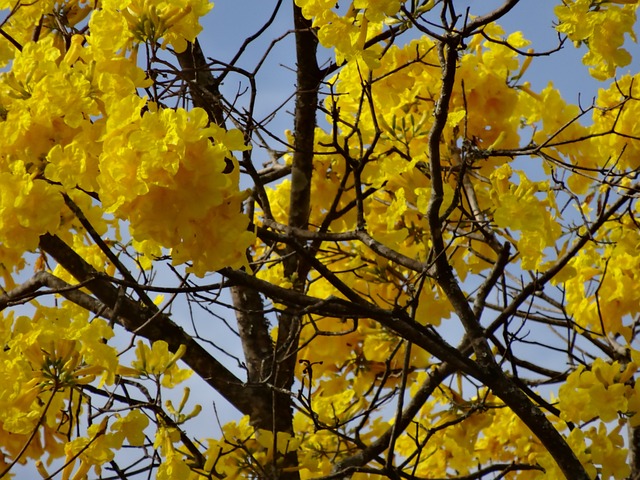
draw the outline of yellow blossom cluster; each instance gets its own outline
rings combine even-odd
[[[396,453],[402,458],[417,456],[418,460],[407,467],[407,474],[444,477],[453,468],[460,475],[471,474],[478,465],[489,462],[526,463],[539,466],[538,470],[524,470],[514,479],[541,480],[545,478],[561,478],[562,474],[544,447],[510,409],[489,392],[483,391],[468,399],[452,388],[441,386],[421,408],[419,419],[407,434],[400,435],[395,445]],[[242,478],[243,473],[259,471],[260,466],[268,464],[273,459],[273,434],[250,426],[248,417],[223,426],[223,440],[210,442],[207,458],[216,458],[215,472],[233,478]],[[334,464],[349,452],[338,453],[339,441],[329,430],[316,428],[327,419],[298,412],[294,419],[294,437],[282,433],[278,434],[277,449],[281,454],[295,449],[301,466],[300,473],[302,479],[331,474]],[[624,478],[630,472],[620,424],[610,429],[602,422],[595,426],[575,427],[566,435],[568,442],[591,476],[606,479]],[[320,388],[318,407],[325,403],[329,409],[321,411],[343,412],[343,418],[351,410],[357,411],[356,400],[364,398],[338,382],[328,390]],[[371,441],[388,429],[393,422],[376,418],[360,436],[360,441]],[[421,371],[412,387],[412,395],[418,385],[428,374]],[[560,393],[570,402],[570,397],[581,392],[570,389]],[[617,381],[628,372],[620,372],[618,363],[607,366],[617,371]],[[553,419],[559,430],[567,430],[563,420]],[[187,474],[186,468],[176,462],[173,472],[182,467]],[[359,473],[358,478],[380,478]],[[327,451],[334,452],[333,461],[326,455]],[[584,374],[582,369],[573,376],[577,378]],[[596,368],[601,369],[604,365],[598,364]]]
[[[640,353],[634,350],[634,361],[629,363],[624,367],[617,361],[609,363],[600,358],[595,359],[589,370],[582,365],[570,374],[567,380],[559,389],[559,407],[562,412],[562,418],[568,421],[577,422],[587,422],[599,417],[603,422],[611,422],[619,418],[619,415],[630,415],[633,426],[640,424],[640,418],[634,414],[640,413],[640,396],[638,396],[640,385],[633,386],[628,383],[638,368],[636,362],[639,357]]]
[[[560,386],[558,394],[558,406],[561,411],[561,418],[565,421],[586,425],[581,429],[575,428],[569,435],[569,439],[574,439],[572,446],[576,452],[584,452],[581,459],[586,464],[591,463],[600,465],[598,473],[604,478],[623,478],[629,475],[630,467],[627,462],[627,450],[625,442],[620,432],[627,423],[636,428],[640,423],[640,384],[633,379],[634,375],[638,369],[640,354],[636,349],[631,349],[631,361],[622,365],[619,361],[607,362],[601,358],[596,358],[588,368],[581,365],[569,375],[566,382]],[[553,471],[556,467],[548,460],[539,462]],[[596,426],[591,425],[596,420]]]
[[[339,134],[336,142],[331,132],[316,129],[317,155],[314,160],[310,225],[322,225],[327,207],[340,194],[335,210],[348,210],[330,223],[329,231],[353,230],[356,225],[355,209],[347,206],[355,201],[355,189],[340,190],[342,181],[352,186],[350,163],[366,157],[360,176],[362,183],[375,191],[363,200],[364,215],[368,230],[378,242],[394,248],[411,258],[426,261],[431,247],[426,212],[431,192],[430,181],[423,167],[428,160],[428,140],[441,81],[440,63],[435,42],[425,36],[401,46],[391,45],[376,63],[367,68],[354,61],[347,62],[330,82],[332,94],[326,100],[327,120]],[[534,92],[526,84],[514,89],[509,82],[518,82],[531,62],[504,45],[478,37],[473,37],[460,59],[459,70],[464,82],[455,84],[441,153],[444,168],[451,172],[446,177],[442,213],[448,210],[454,200],[462,160],[461,143],[463,136],[474,139],[476,151],[517,147],[528,128],[540,121],[545,127],[535,133],[542,140],[556,131],[559,122],[547,107],[548,99]],[[482,177],[494,178],[496,167],[510,168],[504,156],[477,161],[471,166],[478,207],[497,216],[498,226],[505,226],[517,208],[526,213],[516,230],[524,229],[518,239],[509,238],[521,247],[521,258],[525,268],[533,268],[543,260],[542,250],[554,243],[560,235],[560,228],[550,216],[557,211],[550,191],[544,201],[538,198],[549,186],[528,181],[525,172],[520,172],[520,186],[511,188],[510,172],[500,192]],[[394,274],[410,275],[390,262],[379,258],[356,241],[337,250],[329,244],[325,244],[333,266],[346,283],[381,305],[404,300],[396,297],[401,279],[392,280]],[[421,294],[419,318],[436,325],[450,314],[450,306],[428,281]],[[285,181],[268,191],[272,212],[277,222],[286,223],[290,184]],[[462,248],[456,250],[451,260],[461,278],[466,276],[471,261],[476,272],[489,267],[489,262],[465,254]],[[292,279],[283,278],[281,264],[275,263],[257,274],[263,278],[283,286]],[[320,296],[339,295],[325,280],[319,278],[310,285],[310,291]],[[513,33],[506,40],[515,48],[525,48],[529,43],[520,33]],[[498,40],[505,31],[493,23],[485,29],[487,34]],[[460,222],[460,210],[453,208],[449,212],[451,222]],[[496,254],[476,245],[486,260]],[[319,2],[305,2],[302,9],[320,7]],[[336,152],[333,142],[345,149],[345,153]],[[453,243],[464,245],[463,238],[454,238]],[[321,21],[322,15],[316,12],[314,21]],[[466,210],[473,208],[462,198]],[[460,223],[457,228],[462,229],[471,224]],[[503,203],[496,207],[496,197]]]
[[[122,225],[129,228],[133,243],[141,246],[142,266],[150,266],[155,255],[170,251],[174,264],[187,264],[199,276],[225,266],[244,264],[244,250],[253,240],[239,206],[246,195],[240,191],[235,151],[247,149],[242,134],[212,126],[203,110],[170,109],[139,95],[154,82],[137,63],[141,43],[182,52],[200,31],[199,18],[213,6],[207,0],[90,2],[81,0],[58,2],[43,0],[15,6],[13,2],[0,2],[0,8],[11,9],[2,27],[0,61],[5,68],[0,77],[0,259],[5,291],[15,287],[13,274],[25,266],[24,255],[36,251],[42,234],[57,234],[97,270],[113,273],[114,268],[97,245],[89,243],[83,223],[68,206],[72,202],[97,234],[119,237]],[[34,302],[35,313],[28,317],[10,312],[1,317],[0,398],[1,476],[7,473],[10,463],[64,458],[63,478],[84,478],[93,467],[98,476],[102,465],[111,460],[125,441],[130,445],[142,446],[149,418],[139,409],[100,418],[81,437],[74,434],[77,417],[86,412],[86,399],[80,391],[86,384],[98,389],[115,383],[117,376],[152,378],[170,389],[192,373],[175,365],[185,350],[169,353],[166,343],[138,344],[132,366],[119,365],[118,352],[107,343],[114,333],[107,323],[67,301],[50,308]],[[58,266],[55,273],[66,281],[75,281]],[[43,477],[50,475],[44,463],[37,464]]]
[[[640,234],[632,222],[612,222],[607,224],[606,234],[602,238],[604,242],[601,249],[593,245],[586,246],[564,269],[557,281],[562,282],[566,290],[567,300],[567,310],[578,326],[605,336],[611,335],[616,336],[620,335],[628,341],[631,335],[630,322],[637,309],[637,299],[640,295],[640,278],[638,274],[639,259],[637,253],[637,248],[640,243]]]
[[[496,251],[472,237],[481,222],[516,249],[511,261],[522,271],[543,272],[572,245],[574,232],[560,202],[563,187],[583,201],[584,226],[594,219],[590,211],[598,169],[619,173],[638,168],[638,77],[625,76],[600,91],[588,126],[584,107],[567,103],[552,83],[536,92],[524,78],[533,59],[522,54],[531,43],[518,31],[507,36],[500,26],[491,23],[460,49],[449,113],[439,146],[445,181],[441,215],[447,210],[450,230],[444,232],[451,263],[462,281],[471,273],[482,273],[492,266]],[[426,214],[432,183],[424,167],[429,161],[429,137],[442,80],[436,41],[425,36],[400,45],[381,43],[367,47],[367,42],[399,18],[399,2],[354,1],[345,6],[322,0],[296,0],[304,15],[313,20],[321,45],[334,50],[340,70],[329,83],[325,108],[330,131],[317,130],[310,220],[311,230],[324,223],[333,200],[338,215],[326,226],[329,232],[353,231],[358,227],[355,209],[354,168],[359,170],[365,228],[376,240],[413,259],[428,260],[431,246]],[[369,395],[382,377],[399,370],[407,347],[374,322],[307,316],[302,327],[298,379],[311,391],[307,415],[297,415],[294,426],[302,441],[298,453],[302,465],[312,465],[315,474],[331,474],[332,463],[313,453],[337,449],[336,439],[317,426],[347,426],[358,411],[367,411]],[[414,429],[398,438],[396,449],[403,458],[418,457],[409,474],[438,477],[471,474],[478,465],[497,461],[530,463],[547,471],[519,471],[513,479],[562,478],[556,464],[524,424],[501,401],[484,391],[467,401],[458,392],[442,387],[423,408]],[[620,429],[637,423],[635,359],[625,367],[599,359],[572,372],[559,394],[560,418],[549,416],[593,477],[623,478],[630,473]],[[557,279],[566,293],[567,313],[577,325],[597,335],[632,337],[626,322],[638,310],[638,221],[616,219],[603,228],[604,235],[578,253]],[[631,60],[623,45],[626,32],[632,37],[637,1],[602,2],[575,0],[558,5],[559,31],[590,49],[584,60],[597,79],[609,79]],[[417,279],[412,272],[374,254],[359,242],[322,242],[316,257],[354,291],[381,307],[404,306],[414,292],[405,287]],[[433,283],[423,282],[415,320],[436,327],[451,315],[452,307]],[[513,155],[490,155],[495,151],[515,151],[527,145],[544,149],[542,172],[555,181],[534,181],[533,168],[516,169]],[[267,192],[275,220],[286,224],[291,184],[286,180]],[[293,283],[271,249],[271,263],[257,272],[259,277],[288,289]],[[410,358],[409,382],[417,385],[431,367],[429,355],[413,347]],[[306,293],[321,298],[342,295],[326,278],[313,274]],[[465,159],[474,196],[461,189],[458,174]],[[373,437],[387,426],[378,416],[367,424]],[[459,210],[472,211],[477,205],[479,217],[468,223]],[[631,181],[627,178],[615,192],[623,196]],[[397,382],[386,377],[387,388],[397,387]],[[268,254],[265,246],[256,246],[257,252]]]
[[[637,138],[638,120],[640,113],[640,102],[631,100],[640,98],[640,75],[625,75],[613,82],[608,87],[599,90],[595,109],[592,116],[593,121],[592,132],[597,133],[612,131],[616,133],[599,140],[593,139],[589,146],[597,151],[597,155],[592,156],[600,160],[598,167],[606,168],[611,166],[612,158],[615,158],[615,168],[621,170],[628,169],[632,170],[640,167],[640,142],[631,140]]]
[[[234,155],[249,148],[242,133],[212,125],[204,109],[171,108],[140,95],[156,81],[139,66],[138,51],[184,50],[200,31],[199,19],[213,6],[205,0],[40,1],[15,9],[3,25],[0,43],[0,171],[0,273],[8,291],[28,252],[35,252],[42,234],[56,234],[97,270],[113,274],[115,267],[97,244],[92,243],[72,203],[99,235],[119,238],[125,226],[143,269],[164,254],[200,277],[224,267],[244,267],[246,248],[254,245],[258,278],[288,290],[300,279],[284,276],[286,249],[256,241],[241,207],[248,194],[239,190],[239,165]],[[531,44],[519,31],[508,35],[494,23],[459,46],[455,82],[438,151],[443,182],[440,214],[448,259],[463,287],[470,273],[486,279],[498,256],[490,241],[514,246],[509,267],[538,276],[579,239],[590,237],[554,280],[564,293],[563,312],[580,333],[632,343],[631,315],[637,315],[640,267],[637,200],[632,215],[608,220],[592,239],[587,229],[606,206],[592,204],[593,195],[624,197],[632,182],[626,172],[640,168],[638,76],[625,76],[598,93],[589,127],[580,122],[585,111],[564,101],[552,84],[537,92],[523,79],[533,59],[522,52]],[[296,377],[301,388],[291,434],[253,428],[248,417],[224,426],[221,439],[203,441],[203,462],[195,468],[179,425],[199,414],[200,406],[185,411],[189,389],[178,407],[166,402],[167,417],[149,416],[143,408],[103,416],[72,440],[66,421],[86,408],[81,388],[112,386],[120,376],[141,379],[172,389],[192,372],[177,365],[186,348],[171,353],[167,342],[137,343],[130,366],[121,365],[117,351],[107,343],[114,333],[108,324],[64,300],[55,308],[38,305],[31,317],[6,314],[0,318],[0,441],[3,456],[17,462],[40,457],[64,459],[63,478],[83,479],[92,469],[97,475],[123,445],[143,446],[150,417],[157,427],[149,436],[161,458],[157,479],[260,476],[261,469],[295,450],[301,479],[331,474],[336,462],[377,439],[395,423],[383,406],[403,386],[414,394],[440,362],[373,320],[305,315],[300,326]],[[407,28],[411,23],[399,0],[355,0],[339,8],[333,0],[296,0],[324,47],[335,51],[335,76],[326,82],[326,129],[316,129],[309,229],[325,228],[327,233],[363,233],[414,262],[433,262],[432,238],[427,215],[435,183],[428,167],[435,150],[430,141],[443,80],[437,40],[426,35],[403,43],[374,39],[393,25]],[[441,383],[407,429],[394,438],[398,462],[407,459],[406,475],[433,477],[472,475],[479,465],[522,461],[536,468],[517,473],[519,479],[561,478],[549,453],[510,409],[483,386],[470,395],[460,386]],[[640,426],[640,385],[634,379],[640,360],[638,351],[627,344],[630,360],[609,362],[599,358],[572,371],[558,391],[558,418],[548,415],[592,476],[621,478],[629,474],[621,428]],[[453,318],[453,307],[426,267],[421,271],[377,254],[359,241],[317,242],[308,250],[334,277],[310,272],[304,294],[321,299],[345,296],[336,279],[376,307],[403,309],[431,333]],[[584,59],[594,77],[605,81],[631,60],[623,46],[625,34],[632,35],[638,1],[567,0],[557,7],[558,31],[590,49]],[[287,224],[292,183],[286,179],[267,191],[274,220]],[[536,181],[528,169],[518,170],[513,159],[525,150],[544,159],[543,171],[555,181]],[[565,218],[558,198],[577,205],[583,223],[576,229]],[[416,15],[430,11],[435,1],[416,6]],[[55,275],[72,283],[72,277],[59,266]],[[594,186],[605,169],[608,183]],[[505,304],[513,294],[504,285]],[[0,0],[0,9],[14,4]]]
[[[548,247],[555,245],[561,233],[561,226],[555,219],[559,214],[554,197],[549,190],[549,185],[545,182],[531,182],[522,171],[518,173],[519,181],[517,185],[511,180],[513,172],[509,164],[505,164],[494,171],[491,175],[492,189],[489,193],[491,202],[494,207],[493,217],[496,226],[520,233],[518,238],[511,239],[516,246],[521,257],[522,269],[533,270],[539,269],[541,263],[544,258],[544,250]],[[546,194],[546,198],[540,199],[535,195],[539,193]]]
[[[119,227],[113,218],[127,222],[134,241],[141,246],[145,268],[164,249],[170,249],[176,265],[191,261],[190,268],[199,275],[230,265],[244,264],[243,251],[253,238],[246,230],[247,220],[239,211],[244,194],[239,191],[237,167],[231,174],[224,173],[227,162],[233,162],[233,151],[247,149],[241,134],[210,126],[204,111],[164,108],[138,95],[138,89],[150,86],[152,82],[137,64],[138,43],[162,41],[179,51],[200,32],[198,19],[210,9],[209,1],[174,2],[102,2],[97,10],[78,0],[62,6],[45,1],[22,7],[9,17],[4,30],[18,42],[24,39],[16,33],[27,30],[25,22],[52,18],[63,14],[66,22],[88,22],[89,34],[71,34],[66,44],[61,31],[47,28],[37,41],[25,39],[20,51],[14,46],[10,69],[0,76],[0,134],[4,140],[0,149],[0,227],[1,262],[8,270],[21,265],[20,254],[37,248],[39,236],[48,232],[67,238],[68,229],[83,230],[64,204],[62,193],[69,195],[91,221],[102,235],[108,226]],[[217,226],[226,224],[224,231]]]
[[[334,8],[336,4],[332,1],[296,0],[296,4],[301,8],[304,16],[313,19],[313,26],[318,29],[318,38],[323,47],[334,49],[337,63],[341,64],[346,61],[355,60],[355,63],[370,67],[377,65],[380,51],[379,45],[368,49],[364,48],[367,40],[372,38],[382,30],[384,20],[398,12],[402,3],[398,0],[380,0],[372,1],[354,0],[345,15],[340,15]]]
[[[555,12],[560,22],[557,28],[558,31],[565,34],[578,46],[583,43],[588,46],[588,53],[583,56],[583,64],[591,67],[590,72],[592,76],[600,80],[605,80],[614,76],[617,68],[627,66],[631,61],[631,54],[624,48],[625,34],[629,35],[633,41],[637,41],[633,28],[636,18],[637,0],[616,0],[603,2],[595,0],[569,0],[555,7]]]
[[[172,388],[190,375],[191,371],[180,368],[175,364],[184,353],[184,346],[175,353],[168,352],[166,343],[156,342],[150,347],[140,341],[135,352],[135,358],[130,366],[121,365],[115,348],[106,343],[114,334],[106,321],[99,319],[88,320],[88,312],[69,302],[64,302],[57,308],[39,306],[32,317],[16,316],[11,312],[0,317],[0,366],[0,442],[5,459],[12,459],[21,463],[35,459],[45,460],[49,463],[56,458],[65,457],[64,478],[80,478],[94,466],[98,474],[102,465],[112,459],[125,440],[131,445],[142,445],[149,419],[142,410],[134,409],[122,415],[104,416],[100,422],[89,427],[85,435],[72,438],[70,428],[76,421],[75,417],[85,410],[86,397],[79,391],[82,386],[90,384],[99,388],[105,385],[113,385],[117,375],[135,377],[154,376],[165,387]],[[41,472],[47,472],[43,463],[38,467]]]
[[[230,422],[222,426],[222,436],[221,440],[207,439],[203,453],[206,460],[203,465],[195,468],[191,465],[187,453],[180,444],[180,433],[177,428],[164,426],[159,428],[155,436],[154,445],[163,457],[163,463],[158,467],[156,478],[160,480],[171,480],[177,478],[195,480],[208,476],[220,476],[232,480],[240,480],[252,474],[259,474],[264,466],[272,462],[280,455],[297,450],[301,442],[288,433],[278,432],[275,440],[272,431],[254,428],[250,424],[248,415],[235,422]]]

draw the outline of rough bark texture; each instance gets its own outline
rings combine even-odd
[[[307,229],[310,210],[310,197],[316,125],[316,114],[320,76],[316,58],[317,40],[310,21],[304,18],[300,8],[292,1],[295,32],[297,72],[294,125],[294,148],[291,175],[291,189],[289,207],[289,226]],[[290,309],[280,315],[275,357],[275,372],[274,413],[282,423],[281,428],[286,431],[293,431],[293,410],[292,397],[285,392],[290,391],[293,384],[297,357],[298,340],[301,326],[301,318],[294,309]],[[284,267],[285,277],[292,278],[295,291],[304,291],[306,284],[306,268],[300,256],[289,255],[285,260]],[[286,464],[296,464],[295,453],[286,455]],[[299,478],[298,472],[292,472],[281,478]]]
[[[629,453],[630,461],[631,473],[629,477],[630,480],[640,480],[640,428],[630,428],[629,435]]]
[[[221,95],[219,91],[218,84],[209,67],[201,47],[197,39],[194,43],[189,43],[185,51],[177,55],[182,71],[182,75],[188,86],[189,92],[194,106],[202,108],[208,113],[210,120],[220,126],[224,127],[225,122],[224,117],[224,110],[221,101]]]
[[[297,79],[295,105],[294,153],[291,174],[291,190],[289,206],[289,226],[299,228],[307,229],[310,210],[310,198],[311,178],[313,167],[313,152],[319,80],[319,73],[316,61],[317,40],[311,26],[311,22],[304,18],[299,7],[295,3],[293,7],[294,23],[296,30]],[[297,341],[300,327],[300,318],[293,309],[280,315],[279,328],[276,349],[276,360],[277,364],[276,385],[280,388],[289,390],[292,384],[296,358]],[[287,255],[284,266],[285,276],[292,279],[296,290],[301,292],[306,285],[303,262],[298,255]],[[290,403],[290,401],[280,398],[282,402]],[[288,253],[294,253],[289,247]]]
[[[589,476],[571,448],[538,407],[534,405],[527,395],[511,381],[497,363],[492,353],[484,331],[473,311],[449,263],[443,235],[440,208],[444,199],[443,178],[440,152],[442,135],[448,116],[449,104],[455,80],[459,45],[462,41],[462,37],[453,33],[440,44],[440,58],[442,70],[442,85],[434,114],[435,120],[430,134],[429,145],[429,166],[432,183],[431,195],[427,212],[433,246],[434,264],[432,268],[432,275],[447,296],[471,341],[478,365],[486,376],[486,385],[517,414],[545,446],[567,478],[588,480]]]
[[[287,393],[293,384],[300,319],[293,310],[283,313],[279,319],[279,333],[274,352],[268,330],[268,323],[264,315],[263,303],[259,292],[244,285],[237,285],[230,288],[246,362],[249,384],[260,392],[254,399],[254,407],[251,419],[253,425],[258,428],[292,433],[293,412],[291,395]],[[295,31],[297,62],[297,84],[294,126],[295,130],[294,155],[291,173],[291,192],[289,225],[305,229],[308,223],[310,204],[310,192],[313,158],[314,136],[320,72],[316,61],[317,39],[309,21],[304,18],[299,7],[292,1]],[[197,42],[178,56],[195,106],[205,108],[213,122],[224,127],[224,110],[221,104],[216,80],[208,68],[204,55]],[[303,267],[294,256],[285,262],[285,274],[292,277]],[[283,465],[297,465],[296,454],[288,454]],[[298,472],[280,472],[280,478],[299,478]],[[305,284],[302,273],[296,282],[297,291],[303,291]]]
[[[265,315],[263,302],[259,291],[243,285],[234,285],[230,289],[247,369],[247,380],[252,392],[251,424],[256,428],[279,432],[291,433],[293,419],[292,400],[288,392],[293,382],[293,369],[295,365],[295,355],[288,355],[292,347],[295,354],[297,331],[293,332],[288,340],[288,347],[277,346],[279,354],[276,358],[269,331],[269,325]],[[225,128],[225,117],[217,82],[207,65],[203,52],[196,40],[179,58],[184,73],[189,82],[190,93],[194,105],[206,109],[211,121]],[[299,75],[298,81],[304,83],[305,87],[298,89],[303,100],[296,100],[296,133],[300,127],[301,135],[295,137],[305,139],[304,146],[299,148],[306,153],[302,162],[294,160],[292,185],[303,185],[299,192],[306,200],[295,199],[294,205],[302,205],[306,202],[307,207],[301,210],[294,207],[292,215],[306,211],[308,217],[309,194],[316,101],[309,98],[308,85],[305,75]],[[294,452],[286,455],[283,462],[277,466],[272,465],[269,473],[275,478],[292,479],[300,478],[298,472],[280,472],[282,467],[297,465],[297,456]],[[302,51],[309,48],[308,38],[311,34],[308,26],[301,25],[296,38],[301,35],[305,42]],[[294,7],[294,17],[298,23],[301,17],[298,7]],[[306,181],[299,181],[301,168]],[[310,120],[313,126],[310,134],[307,125]],[[298,72],[307,72],[306,63]],[[284,326],[280,326],[281,331],[292,332]],[[308,62],[308,55],[304,54],[302,62]],[[312,94],[317,98],[317,85]],[[310,52],[315,59],[315,47]]]
[[[243,382],[221,364],[180,327],[173,322],[168,316],[119,294],[118,290],[58,237],[47,234],[40,237],[40,247],[80,282],[106,307],[117,311],[114,320],[126,329],[152,341],[162,340],[167,341],[170,349],[175,352],[182,345],[188,347],[182,360],[187,364],[202,378],[215,389],[236,408],[245,414],[251,414],[254,407],[250,392]]]

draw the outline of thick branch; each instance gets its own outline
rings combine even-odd
[[[628,480],[640,480],[640,428],[636,427],[629,428],[629,457],[631,469],[631,473]]]
[[[310,197],[315,137],[316,115],[320,74],[316,60],[317,40],[310,21],[303,17],[301,9],[292,1],[295,31],[297,80],[295,102],[293,156],[291,172],[291,187],[289,205],[289,227],[307,228],[310,212]],[[297,348],[301,322],[298,314],[293,311],[288,311],[280,315],[274,362],[275,372],[275,385],[280,389],[289,390],[293,382]],[[299,256],[289,254],[284,261],[284,272],[287,277],[294,278],[294,290],[302,291],[306,283],[303,265]],[[275,406],[276,414],[282,421],[287,420],[286,430],[292,430],[292,409],[291,399],[279,395]]]
[[[461,371],[487,384],[491,381],[480,367],[473,361],[462,355],[456,348],[449,344],[435,332],[413,321],[407,313],[401,310],[385,310],[362,299],[358,304],[336,297],[330,297],[326,299],[315,298],[293,290],[280,287],[243,272],[229,269],[224,269],[219,272],[233,281],[258,290],[275,301],[301,312],[341,318],[369,318],[377,321],[382,325],[402,337],[410,339],[416,345],[443,361],[449,362],[456,370]]]
[[[505,15],[521,1],[519,0],[507,0],[499,7],[493,11],[485,15],[476,18],[467,24],[462,33],[463,36],[467,36],[473,34],[475,30],[479,29],[497,20]]]
[[[301,8],[294,4],[294,23],[296,31],[297,85],[295,105],[294,148],[291,175],[291,183],[289,225],[293,227],[306,228],[308,222],[310,209],[310,195],[316,121],[316,115],[320,74],[316,59],[317,39],[311,27],[311,22],[303,17]]]
[[[182,360],[235,407],[244,414],[252,414],[254,406],[250,388],[228,370],[213,357],[189,335],[166,315],[134,301],[126,296],[122,298],[117,289],[106,280],[102,279],[99,273],[72,249],[56,236],[45,234],[40,239],[40,247],[50,255],[64,268],[88,289],[105,306],[112,307],[120,302],[116,321],[127,330],[142,336],[152,341],[165,340],[172,351],[176,351],[182,344],[188,347]],[[73,302],[73,297],[69,296]]]
[[[269,326],[264,314],[264,306],[259,292],[250,288],[235,286],[231,288],[232,301],[236,309],[236,315],[238,322],[238,327],[248,372],[248,382],[253,383],[263,382],[268,380],[273,352],[273,346],[268,332]]]
[[[486,340],[485,334],[454,274],[448,260],[439,213],[444,197],[441,162],[440,146],[449,111],[449,103],[453,90],[457,64],[457,50],[462,41],[461,36],[449,34],[439,47],[442,70],[442,84],[439,98],[434,113],[435,118],[429,140],[429,163],[432,185],[431,195],[427,213],[432,238],[434,261],[433,273],[436,280],[449,299],[469,338],[478,362],[488,380],[485,384],[503,401],[508,405],[539,439],[552,456],[567,478],[576,479],[589,479],[588,475],[570,447],[541,411],[515,383],[508,378],[497,363]]]
[[[221,97],[218,86],[218,82],[212,74],[208,65],[206,59],[197,39],[194,43],[188,43],[187,49],[184,52],[176,54],[181,67],[183,79],[185,79],[187,83],[193,104],[197,107],[202,108],[208,113],[210,121],[220,126],[224,127],[224,112],[222,108]]]
[[[255,393],[252,404],[251,422],[256,428],[273,429],[276,421],[273,414],[272,391],[263,383],[273,375],[272,368],[273,348],[269,332],[269,325],[264,313],[262,298],[257,290],[243,285],[233,285],[230,289],[248,374],[248,380],[254,387]],[[187,51],[177,55],[184,75],[188,80],[189,88],[194,106],[205,109],[208,113],[210,121],[226,129],[222,99],[218,87],[219,81],[212,74],[202,50],[197,42],[188,45]]]
[[[68,300],[97,315],[110,319],[112,318],[113,314],[112,310],[95,298],[81,291],[83,284],[75,285],[70,285],[57,277],[48,272],[41,271],[36,273],[29,279],[10,291],[0,296],[0,311],[10,306],[23,303],[37,296],[47,294],[59,294]],[[51,290],[45,292],[39,291],[43,287],[47,287]]]

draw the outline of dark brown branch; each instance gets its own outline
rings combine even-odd
[[[314,298],[293,290],[283,288],[257,278],[244,272],[230,269],[223,269],[219,273],[238,283],[257,290],[276,301],[292,308],[304,309],[306,313],[314,313],[325,316],[343,318],[370,318],[404,338],[410,338],[415,344],[441,360],[449,362],[457,369],[487,384],[491,382],[483,371],[476,363],[460,354],[458,350],[449,344],[433,331],[415,322],[404,312],[400,310],[385,310],[363,299],[356,304],[340,298],[332,297],[325,299]]]
[[[0,28],[0,35],[12,44],[17,50],[21,52],[22,50],[22,45],[18,42],[10,35],[5,32],[3,28]]]
[[[296,31],[297,82],[295,106],[294,135],[294,149],[291,173],[291,184],[289,225],[293,227],[306,228],[310,211],[310,193],[315,141],[316,115],[318,99],[318,92],[321,76],[316,60],[317,40],[310,21],[304,18],[300,7],[294,4],[294,23]]]
[[[461,33],[461,36],[468,36],[472,34],[477,30],[497,20],[505,15],[521,1],[519,0],[508,0],[499,7],[493,11],[485,15],[476,18],[467,24]]]
[[[505,243],[500,252],[497,260],[490,274],[480,287],[476,296],[473,309],[473,312],[476,318],[480,319],[482,312],[484,309],[486,299],[497,282],[504,272],[504,270],[508,263],[510,251],[510,243]]]
[[[280,431],[290,430],[291,417],[274,416],[273,394],[265,382],[273,377],[273,348],[263,304],[259,291],[242,284],[230,285],[230,291],[234,306],[238,328],[248,373],[248,380],[253,387],[254,393],[251,400],[251,422],[256,428]],[[178,54],[178,58],[186,76],[190,81],[189,86],[194,106],[203,108],[208,112],[210,121],[226,129],[222,100],[218,87],[220,80],[213,76],[198,42],[188,46],[190,47],[182,54]],[[263,207],[268,208],[262,183],[256,183],[257,195],[263,199]],[[258,179],[257,173],[250,162],[250,158],[246,158],[243,164],[253,174],[254,180]],[[286,427],[282,428],[275,424],[284,420]],[[249,140],[250,133],[245,131],[245,139]],[[239,56],[248,42],[237,52]],[[255,35],[260,35],[261,30]]]
[[[514,382],[509,379],[495,361],[483,330],[456,278],[448,260],[439,213],[444,197],[440,150],[441,140],[448,116],[450,99],[453,91],[457,64],[457,50],[463,38],[456,35],[448,35],[446,43],[441,43],[439,50],[442,68],[442,84],[439,98],[434,113],[435,119],[429,136],[429,165],[432,183],[432,188],[427,213],[432,239],[434,260],[433,273],[436,280],[447,296],[464,327],[479,364],[489,380],[485,383],[521,419],[538,438],[552,456],[567,478],[581,480],[590,478],[579,460],[563,438],[541,411]],[[518,2],[506,2],[504,6],[510,8]]]
[[[352,231],[337,233],[331,232],[315,231],[283,225],[269,219],[262,220],[264,225],[284,234],[274,239],[287,244],[288,239],[292,239],[341,242],[346,241],[359,240],[374,252],[381,256],[415,272],[422,273],[427,268],[427,264],[406,256],[392,249],[377,241],[364,230]]]
[[[127,330],[140,335],[152,341],[165,340],[174,353],[182,345],[188,347],[182,360],[235,407],[244,414],[252,414],[254,406],[250,386],[246,385],[221,364],[181,328],[166,315],[151,309],[126,297],[123,299],[119,297],[118,289],[100,277],[98,272],[58,237],[48,234],[40,237],[40,247],[88,289],[100,302],[108,307],[112,307],[120,301],[121,305],[118,311],[117,322]]]
[[[141,301],[149,307],[153,308],[153,302],[143,289],[138,288],[138,284],[131,274],[112,251],[106,243],[93,227],[80,208],[67,194],[63,194],[64,201],[67,206],[74,214],[81,224],[87,231],[93,240],[107,258],[117,269],[122,276],[124,280],[129,282]]]
[[[97,315],[102,316],[108,319],[112,318],[112,310],[95,298],[81,291],[85,284],[81,283],[77,285],[70,285],[57,277],[48,272],[42,271],[36,273],[29,279],[10,291],[0,296],[0,311],[10,306],[24,303],[39,295],[59,294],[68,300]],[[48,287],[50,291],[39,291],[43,287]]]
[[[221,95],[219,91],[219,83],[216,78],[212,75],[203,52],[197,39],[194,43],[189,43],[185,51],[176,55],[182,69],[182,77],[186,82],[188,86],[194,106],[202,108],[207,111],[210,121],[220,126],[224,126],[225,120],[224,111],[222,108]]]
[[[630,480],[640,480],[640,428],[636,427],[629,427],[629,453],[631,472],[630,476],[627,478]]]

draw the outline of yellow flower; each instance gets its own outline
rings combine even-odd
[[[555,8],[555,12],[560,22],[556,28],[560,32],[565,33],[578,46],[584,43],[588,46],[588,51],[583,58],[583,63],[592,67],[590,72],[597,80],[605,80],[615,75],[617,67],[629,65],[632,57],[627,50],[623,48],[625,34],[629,34],[632,39],[636,41],[633,29],[637,5],[636,1],[604,2],[600,3],[589,0],[574,0],[565,2]],[[624,5],[619,7],[616,3]]]
[[[119,418],[112,424],[111,431],[115,433],[120,433],[125,438],[126,438],[131,446],[140,446],[144,444],[145,438],[144,431],[149,423],[149,418],[139,410],[133,409],[125,417]]]
[[[163,341],[154,342],[150,349],[143,341],[138,341],[136,349],[136,355],[137,359],[132,362],[132,367],[137,370],[142,374],[155,377],[162,378],[162,385],[168,388],[170,388],[190,377],[193,372],[189,369],[181,369],[176,364],[179,359],[184,355],[186,348],[183,344],[176,353],[171,353],[168,349],[168,344]]]

